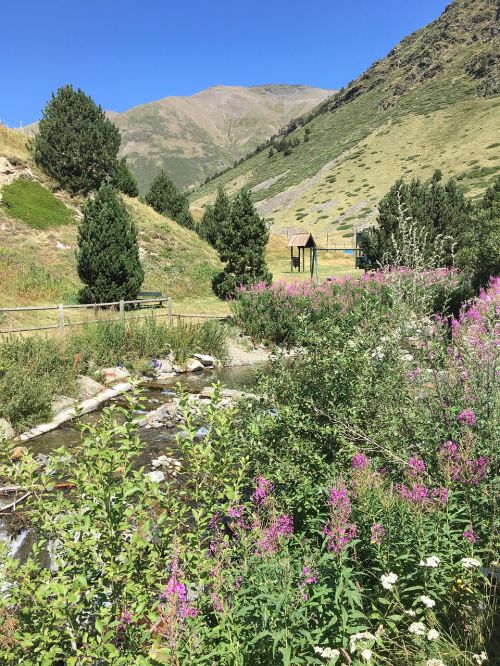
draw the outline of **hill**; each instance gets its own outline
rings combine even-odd
[[[266,85],[253,87],[231,86],[215,86],[188,97],[167,97],[158,101],[138,106],[122,113],[111,113],[110,117],[120,130],[122,137],[121,155],[126,156],[131,169],[137,177],[142,191],[146,189],[155,174],[162,168],[166,169],[178,186],[183,187],[203,182],[207,176],[233,164],[275,133],[291,119],[308,111],[330,95],[333,91],[299,85]]]
[[[495,0],[455,0],[437,20],[406,38],[353,82],[318,106],[315,110],[281,132],[297,144],[288,155],[277,151],[270,158],[266,149],[191,194],[192,207],[199,214],[221,183],[231,192],[243,186],[250,188],[260,212],[270,220],[274,231],[287,234],[295,230],[310,230],[323,242],[352,242],[353,228],[365,225],[376,216],[376,203],[398,176],[429,178],[437,167],[447,176],[455,176],[464,191],[472,197],[480,194],[500,171],[500,55],[500,11]]]
[[[72,197],[62,191],[31,163],[24,136],[0,125],[0,305],[26,305],[43,303],[74,302],[80,285],[76,270],[75,253],[77,237],[77,221],[81,216],[82,199]],[[149,207],[135,199],[123,197],[128,209],[138,226],[140,251],[146,275],[143,290],[161,290],[175,300],[204,298],[211,295],[211,277],[221,268],[216,252],[196,234],[155,212]]]

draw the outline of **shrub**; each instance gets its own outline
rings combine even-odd
[[[2,188],[2,203],[7,209],[9,216],[19,219],[32,228],[42,230],[61,225],[73,223],[73,219],[68,208],[47,189],[37,182],[20,178]]]

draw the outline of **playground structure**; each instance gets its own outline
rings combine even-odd
[[[288,245],[290,249],[290,269],[293,274],[295,269],[299,272],[305,272],[305,251],[309,248],[309,268],[311,279],[314,277],[318,278],[318,252],[338,252],[354,255],[355,267],[361,270],[365,268],[364,254],[360,246],[361,235],[358,231],[356,234],[356,246],[349,248],[336,246],[332,247],[318,247],[311,233],[306,233],[293,234],[290,238]],[[298,251],[298,255],[294,251],[296,247]]]

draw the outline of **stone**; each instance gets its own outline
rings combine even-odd
[[[212,356],[204,354],[193,354],[193,358],[198,360],[202,363],[204,367],[213,367],[215,363],[215,359]]]
[[[51,409],[53,414],[55,415],[75,405],[76,400],[70,397],[62,395],[58,395],[53,398],[51,405]]]
[[[161,426],[171,422],[172,417],[177,413],[177,404],[173,402],[165,403],[155,410],[147,413],[144,418],[139,421],[139,425],[145,427],[161,427]]]
[[[159,382],[165,381],[172,378],[176,376],[176,372],[166,372],[168,373],[161,372],[155,379]]]
[[[200,441],[205,438],[209,431],[208,427],[202,426],[196,430],[194,437],[195,441]]]
[[[112,368],[105,368],[101,370],[101,373],[105,384],[108,385],[112,384],[116,382],[124,380],[130,376],[130,372],[124,367],[117,366]]]
[[[196,372],[203,371],[205,367],[203,363],[199,360],[196,358],[189,358],[186,365],[188,373],[189,372]]]
[[[85,400],[91,398],[105,390],[105,387],[100,383],[87,376],[79,376],[77,379],[77,384],[79,389],[79,393],[80,399]]]
[[[179,374],[183,374],[187,372],[187,366],[184,364],[173,363],[173,369],[174,373]]]
[[[168,373],[172,373],[173,371],[173,365],[171,361],[167,358],[163,359],[158,359],[157,362],[157,369],[159,373],[159,374]]]
[[[20,460],[26,455],[28,451],[26,447],[20,446],[18,446],[13,449],[11,456],[11,460],[15,462]]]
[[[15,434],[14,430],[8,420],[4,418],[0,418],[0,438],[7,440],[9,440],[13,438]]]
[[[145,476],[149,478],[153,483],[160,483],[165,480],[165,476],[164,472],[160,471],[152,471],[145,474]]]

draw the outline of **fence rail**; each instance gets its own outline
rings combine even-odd
[[[80,304],[10,307],[0,308],[0,316],[5,313],[42,312],[58,312],[58,323],[54,324],[20,328],[0,329],[0,335],[41,331],[55,330],[59,329],[60,335],[64,337],[66,328],[91,324],[105,323],[139,319],[167,317],[169,326],[173,325],[174,319],[180,320],[186,318],[213,320],[229,320],[229,315],[217,315],[174,313],[172,309],[172,297],[158,297],[145,299],[89,304]],[[65,313],[69,310],[90,310],[91,308],[96,311],[111,310],[116,309],[119,317],[68,322]],[[131,305],[138,306],[139,311],[142,305],[154,304],[158,304],[161,310],[166,303],[166,311],[156,312],[145,315],[139,314],[125,317],[126,306]]]

